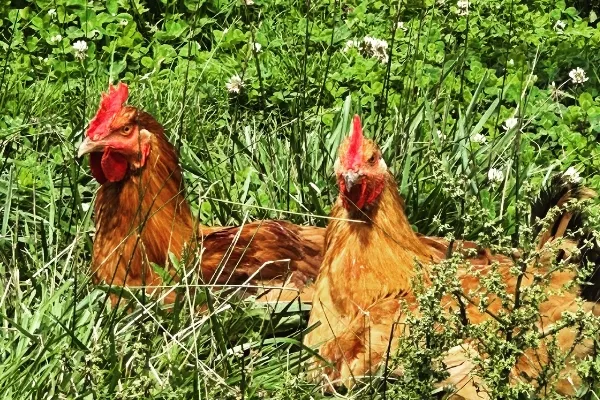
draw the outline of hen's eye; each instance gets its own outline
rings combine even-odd
[[[130,126],[126,126],[122,128],[123,135],[124,134],[129,134],[131,130],[131,127]]]
[[[374,154],[368,159],[368,163],[372,164],[375,163],[376,159],[376,154]]]

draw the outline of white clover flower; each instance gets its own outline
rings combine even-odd
[[[262,45],[260,43],[256,42],[253,44],[254,52],[256,53],[260,53],[262,49]]]
[[[514,128],[519,123],[518,118],[512,117],[506,120],[503,126],[506,132]]]
[[[504,179],[504,175],[502,171],[499,169],[495,168],[491,168],[488,172],[488,179],[493,185],[501,183]]]
[[[76,42],[73,45],[74,50],[78,52],[85,52],[88,48],[87,44],[84,40],[80,40]]]
[[[387,41],[369,36],[365,36],[363,39],[364,44],[363,49],[367,54],[377,59],[383,63],[387,63],[389,59],[387,52],[388,48],[388,44]]]
[[[480,134],[482,133],[478,133],[470,137],[471,142],[477,143],[480,144],[485,144],[487,140],[485,136],[486,135]]]
[[[86,42],[82,40],[79,40],[73,44],[73,48],[75,51],[75,57],[81,60],[85,59],[88,46]]]
[[[563,173],[563,177],[565,178],[567,182],[572,183],[576,183],[574,184],[581,182],[581,178],[578,171],[573,167],[571,166]]]
[[[569,75],[572,81],[576,84],[582,84],[588,80],[590,79],[586,76],[585,72],[582,68],[578,67],[569,72]]]
[[[397,28],[398,30],[407,31],[407,29],[404,25],[404,22],[400,21],[397,24]]]
[[[237,74],[234,74],[229,80],[226,84],[226,87],[229,92],[239,94],[244,86],[244,83],[241,77]]]
[[[355,48],[360,48],[360,42],[357,40],[348,40],[345,45],[345,46],[342,51],[345,53],[349,51],[350,49]]]
[[[508,66],[512,66],[510,67],[514,66],[514,61],[515,60],[512,59],[508,60]]]
[[[238,347],[240,348],[236,348],[232,349],[232,353],[231,354],[235,357],[243,357],[244,355],[244,351],[242,347]]]
[[[122,19],[119,23],[119,25],[123,26],[127,26],[128,25],[128,21],[126,19]]]
[[[374,50],[386,50],[388,49],[388,45],[387,41],[369,36],[365,36],[363,40],[365,44],[369,46]]]
[[[460,16],[464,16],[468,15],[469,11],[469,1],[467,0],[459,0],[457,3],[457,7],[458,9],[457,14]]]
[[[553,27],[556,32],[562,34],[564,30],[566,27],[566,23],[561,20],[558,20]]]
[[[437,135],[440,140],[441,141],[445,141],[447,139],[447,135],[443,133],[442,133],[440,129],[437,129],[436,134],[437,132]]]
[[[57,34],[49,38],[50,42],[54,43],[59,42],[62,40],[62,35],[58,34]]]
[[[56,9],[53,8],[48,10],[47,14],[52,17],[57,15]]]

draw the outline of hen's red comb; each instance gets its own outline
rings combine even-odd
[[[107,93],[103,93],[99,108],[94,118],[90,122],[87,132],[87,135],[90,139],[95,140],[99,138],[108,131],[108,129],[114,117],[122,108],[128,97],[128,86],[125,84],[120,82],[117,86],[110,86]]]
[[[350,138],[349,146],[347,151],[346,160],[348,168],[352,168],[361,163],[362,154],[363,134],[361,122],[359,115],[354,115],[353,122],[353,126]]]

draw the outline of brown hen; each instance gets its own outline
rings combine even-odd
[[[182,279],[182,271],[176,272],[169,261],[169,252],[180,258],[185,247],[198,255],[202,282],[217,285],[243,285],[255,287],[245,293],[270,292],[262,294],[268,299],[292,299],[316,276],[321,262],[321,254],[324,228],[300,226],[284,221],[254,221],[239,227],[208,227],[197,224],[186,201],[182,173],[176,151],[166,138],[163,127],[149,114],[134,107],[124,105],[128,95],[128,87],[121,83],[116,87],[110,87],[108,93],[104,94],[98,112],[91,122],[85,139],[79,147],[79,156],[89,153],[91,173],[101,185],[98,191],[94,210],[96,231],[93,247],[92,269],[94,282],[120,286],[147,287],[149,291],[172,282],[164,282],[151,263],[166,269],[176,283]],[[169,303],[176,297],[171,290],[164,300]],[[283,287],[290,290],[268,291],[269,287]]]
[[[385,359],[389,345],[392,355],[408,329],[403,329],[407,315],[402,311],[405,303],[412,312],[418,312],[411,280],[418,273],[415,264],[420,263],[427,272],[430,265],[444,259],[449,243],[439,238],[420,237],[414,233],[404,212],[404,206],[394,179],[389,171],[378,147],[373,141],[363,137],[360,119],[355,115],[351,135],[341,144],[335,166],[340,195],[331,213],[332,218],[326,229],[323,264],[315,286],[309,326],[317,326],[305,336],[304,344],[314,348],[327,364],[314,357],[311,372],[312,379],[324,379],[325,387],[331,388],[341,384],[351,388],[358,378],[374,373]],[[562,287],[577,278],[573,267],[550,272],[552,252],[546,247],[554,242],[562,250],[559,256],[566,258],[575,245],[572,241],[561,240],[572,214],[564,210],[550,231],[540,236],[541,257],[521,275],[521,290],[534,284],[534,274],[550,274],[549,297],[540,305],[539,332],[550,330],[566,310],[574,312],[578,310],[579,287],[566,290]],[[490,394],[477,374],[473,359],[474,353],[484,358],[486,354],[475,342],[466,340],[463,345],[450,348],[444,361],[450,376],[441,385],[455,385],[455,395],[470,399],[490,398]],[[491,263],[497,263],[508,292],[514,296],[518,278],[509,271],[515,264],[509,257],[494,255],[487,249],[479,249],[477,256],[469,258],[457,274],[464,293],[482,290],[476,272],[484,276],[491,271]],[[547,361],[546,344],[543,339],[539,348],[524,351],[509,376],[512,380],[536,378]],[[443,307],[448,310],[464,309],[469,324],[478,324],[498,315],[503,303],[488,293],[489,305],[485,313],[463,299],[459,305],[455,296],[442,297]],[[590,353],[589,342],[575,342],[577,334],[574,328],[565,327],[556,334],[560,348],[564,350],[573,347],[570,357],[579,359]],[[591,191],[581,188],[577,190],[566,190],[547,207],[542,216],[554,205],[561,206],[572,198],[584,199],[594,195]],[[574,370],[568,363],[556,384],[559,393],[569,394],[574,390],[566,377]],[[586,311],[600,316],[600,307],[590,300],[583,303]],[[478,248],[473,242],[456,243],[457,248]],[[422,278],[427,285],[430,281],[428,274]],[[397,325],[391,338],[393,323]]]

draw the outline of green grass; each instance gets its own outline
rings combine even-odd
[[[248,9],[214,3],[198,18],[189,13],[182,18],[191,27],[207,24],[213,33],[162,38],[155,36],[132,39],[131,50],[107,35],[82,63],[73,60],[69,45],[28,49],[22,35],[32,27],[12,11],[2,12],[1,39],[6,56],[0,66],[0,210],[0,392],[3,398],[96,398],[301,399],[322,398],[321,388],[303,379],[303,363],[310,353],[300,345],[308,315],[296,303],[271,307],[203,290],[170,313],[137,292],[123,294],[135,305],[133,312],[108,308],[106,288],[91,285],[89,267],[93,230],[92,211],[96,186],[85,160],[75,159],[77,146],[111,76],[130,82],[130,103],[147,110],[165,126],[171,141],[179,146],[190,203],[202,222],[209,225],[240,224],[248,218],[278,218],[322,226],[338,193],[332,175],[337,146],[348,131],[350,116],[361,113],[368,136],[376,137],[406,199],[408,217],[420,233],[479,239],[486,243],[527,246],[532,239],[518,228],[526,225],[526,207],[516,207],[516,198],[525,203],[554,172],[575,164],[593,188],[600,188],[597,170],[600,147],[596,142],[598,97],[597,56],[583,52],[580,41],[598,36],[597,28],[584,29],[581,17],[570,17],[572,52],[553,43],[552,21],[537,43],[533,21],[548,11],[512,9],[512,3],[498,2],[507,13],[497,17],[477,2],[469,20],[457,18],[452,5],[356,3],[357,22],[337,3],[311,5],[281,2]],[[369,34],[387,38],[394,52],[389,67],[357,54],[341,52],[346,39]],[[198,42],[207,48],[190,62],[181,52],[163,65],[144,68],[140,49],[166,44],[179,51]],[[584,58],[590,80],[585,88],[565,86],[569,96],[555,102],[546,86],[580,64]],[[226,94],[223,82],[240,69],[247,73],[247,86],[240,96]],[[347,395],[351,398],[385,398],[385,392],[375,383]],[[245,58],[246,38],[255,36],[264,42],[262,56]],[[240,40],[220,39],[213,32],[233,25],[245,29]],[[486,176],[491,167],[502,169],[506,182],[492,186]],[[411,27],[392,41],[389,32],[398,19]],[[515,48],[495,48],[493,38],[518,38]],[[31,15],[45,16],[50,4],[28,3]],[[506,131],[501,126],[515,111],[521,118],[517,128]],[[129,19],[147,18],[125,5],[119,6]],[[77,14],[88,7],[80,3],[68,5],[66,15]],[[47,30],[64,29],[77,23],[61,19]],[[406,387],[406,382],[390,382],[390,396]],[[55,55],[49,67],[39,64],[34,57]],[[485,145],[469,140],[477,132],[487,136]],[[176,5],[164,5],[168,19],[177,14]],[[208,312],[196,312],[193,304],[210,303]],[[507,68],[509,56],[516,60],[515,68]]]

